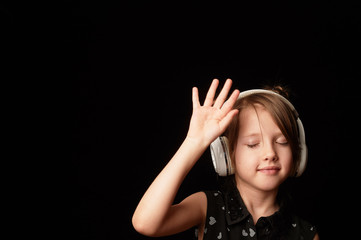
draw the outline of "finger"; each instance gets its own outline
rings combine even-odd
[[[204,102],[204,106],[212,106],[213,104],[214,98],[216,91],[217,88],[219,84],[219,80],[218,79],[214,79],[212,82],[210,87],[208,91]]]
[[[238,109],[234,109],[227,113],[227,114],[220,122],[220,127],[222,132],[224,132],[227,128],[231,122],[233,118],[237,116],[239,112],[239,110]]]
[[[198,91],[198,88],[197,87],[193,87],[192,90],[192,97],[193,109],[194,109],[200,106]]]
[[[214,104],[214,107],[218,108],[222,108],[221,107],[226,100],[230,89],[232,85],[232,81],[231,79],[227,79],[223,87]]]
[[[223,105],[221,108],[221,111],[223,114],[224,117],[233,107],[238,98],[240,92],[236,88],[236,91],[235,89],[229,98]]]

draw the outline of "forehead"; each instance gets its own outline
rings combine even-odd
[[[270,114],[265,107],[259,104],[255,104],[253,105],[249,105],[245,108],[240,111],[239,116],[239,134],[242,136],[254,134],[258,134],[262,132],[280,132],[279,128]]]

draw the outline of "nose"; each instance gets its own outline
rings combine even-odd
[[[266,144],[264,152],[264,157],[262,158],[266,161],[277,161],[278,159],[278,157],[273,145],[271,144]]]

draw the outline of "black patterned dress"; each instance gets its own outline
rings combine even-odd
[[[272,215],[267,217],[260,217],[256,224],[255,224],[251,215],[248,211],[236,187],[232,192],[224,194],[220,191],[204,191],[207,197],[207,213],[203,239],[206,240],[239,240],[243,239],[254,240],[258,239],[259,240],[280,240],[284,239],[291,240],[295,239],[300,240],[312,240],[317,232],[315,226],[295,215],[289,213],[282,203],[279,210]],[[198,233],[197,228],[195,232],[196,240],[198,235]]]

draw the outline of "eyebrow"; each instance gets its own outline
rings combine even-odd
[[[248,135],[242,136],[239,137],[243,138],[258,137],[262,135],[263,134],[257,133],[253,133]]]
[[[252,134],[242,135],[244,136],[240,135],[241,138],[245,138],[258,137],[263,136],[263,134],[259,133],[250,133]],[[281,132],[277,133],[276,132],[275,136],[280,137],[285,135]]]

